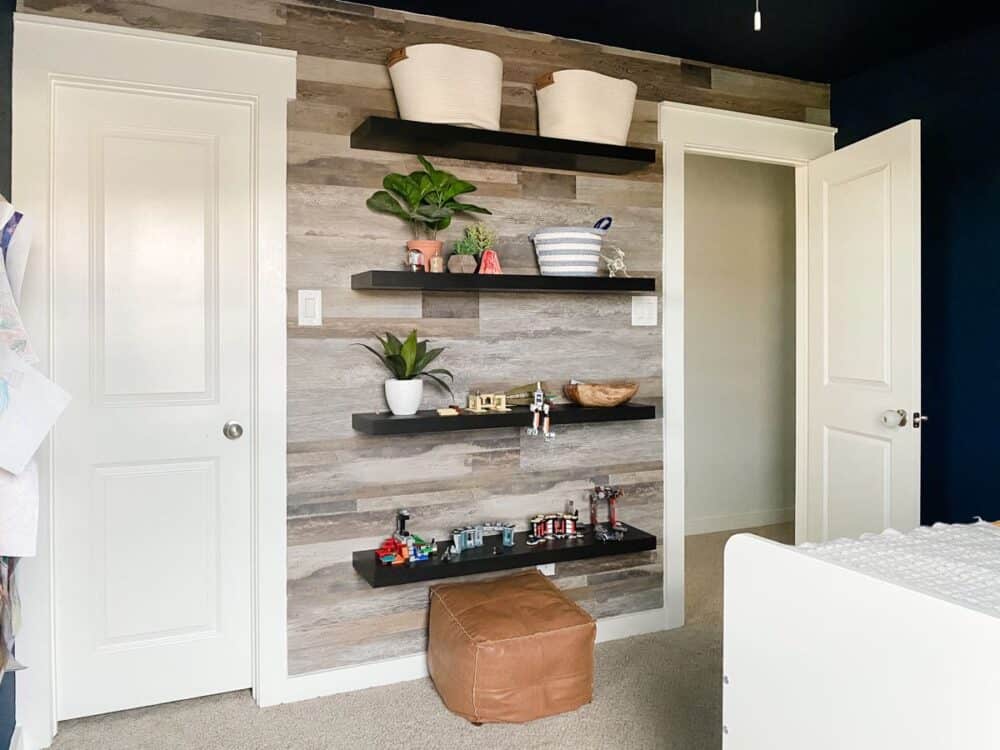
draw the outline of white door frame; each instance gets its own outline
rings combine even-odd
[[[89,84],[139,91],[154,97],[164,91],[240,104],[250,108],[255,126],[254,252],[253,399],[250,435],[253,455],[253,538],[252,677],[254,697],[261,705],[282,702],[287,675],[286,570],[286,141],[287,101],[296,97],[296,52],[19,13],[14,19],[12,198],[34,219],[34,240],[23,292],[22,311],[42,368],[58,381],[60,362],[53,362],[54,338],[52,307],[54,279],[51,216],[51,111],[58,86]],[[48,747],[56,731],[56,685],[58,670],[54,625],[53,502],[54,461],[47,442],[39,453],[41,488],[38,557],[23,561],[19,569],[23,608],[23,627],[17,641],[18,658],[30,667],[19,675],[17,715],[26,748]],[[105,56],[128,57],[119,79],[109,80],[88,64]]]
[[[808,223],[807,162],[833,151],[836,128],[670,102],[662,102],[659,113],[659,139],[663,144],[663,309],[664,436],[663,445],[664,489],[663,543],[664,549],[664,598],[668,628],[684,625],[685,603],[685,352],[685,274],[685,155],[690,153],[785,165],[795,168],[796,232],[796,454],[795,487],[796,539],[800,538],[804,528],[808,404],[807,400]]]

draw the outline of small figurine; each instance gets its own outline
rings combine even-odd
[[[550,415],[551,401],[547,398],[539,381],[534,392],[533,401],[529,408],[533,416],[532,426],[526,429],[526,434],[533,436],[538,436],[540,423],[545,440],[549,441],[555,438],[555,434],[551,429],[551,419]]]
[[[611,257],[605,256],[602,252],[601,257],[604,261],[608,270],[609,278],[615,278],[618,273],[625,277],[629,277],[625,259],[625,254],[622,249],[613,245],[609,245],[609,250],[614,252],[617,257]]]

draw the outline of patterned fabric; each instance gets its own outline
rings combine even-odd
[[[4,262],[0,258],[0,346],[5,346],[21,356],[27,363],[32,364],[38,361],[30,345],[27,332],[22,321],[7,274]]]
[[[22,213],[14,211],[9,219],[0,230],[0,255],[2,255],[2,260],[6,261],[9,249],[15,232],[23,217]]]
[[[14,671],[23,668],[13,656],[13,649],[14,637],[20,626],[21,612],[19,596],[17,590],[15,571],[18,562],[17,558],[0,557],[0,674],[7,671]]]
[[[798,549],[808,555],[897,584],[955,602],[1000,618],[1000,528],[982,521],[969,525],[936,524],[932,527],[923,527],[904,533],[890,529],[880,534],[867,534],[858,539],[838,539],[826,543],[801,545]]]

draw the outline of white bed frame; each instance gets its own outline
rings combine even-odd
[[[725,551],[725,594],[723,750],[994,750],[1000,747],[1000,619],[962,606],[805,555],[791,547],[748,534],[731,537]]]

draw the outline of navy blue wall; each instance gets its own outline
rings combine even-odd
[[[1000,96],[997,92],[997,74],[1000,70],[1000,27],[992,27],[835,83],[832,88],[832,121],[838,128],[838,148],[913,117],[922,120],[923,407],[930,419],[923,434],[922,477],[922,522],[965,522],[977,515],[1000,520],[1000,435],[993,420],[1000,403]]]

